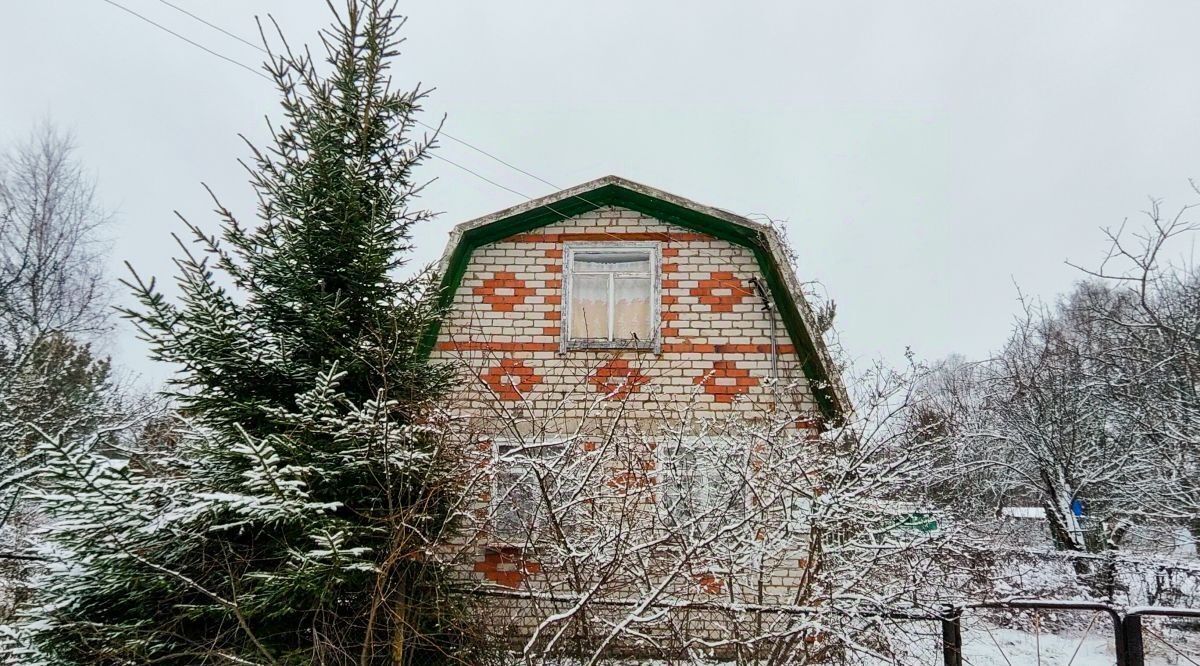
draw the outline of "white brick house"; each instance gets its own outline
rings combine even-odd
[[[553,581],[538,581],[541,568],[530,554],[531,545],[513,536],[537,521],[530,504],[538,488],[520,479],[531,450],[590,452],[619,428],[651,437],[686,411],[688,424],[734,416],[747,421],[786,413],[794,429],[814,431],[839,420],[848,407],[844,389],[814,324],[781,240],[769,226],[610,175],[455,227],[441,264],[444,320],[425,337],[426,352],[433,361],[457,364],[463,375],[462,387],[452,404],[469,427],[472,450],[486,470],[476,509],[479,529],[463,548],[473,581],[499,589],[530,590],[553,588]],[[689,487],[669,484],[663,452],[685,453],[692,440],[678,439],[671,447],[657,447],[646,465],[650,499],[663,503],[682,493],[705,492],[715,481],[688,465]],[[720,590],[719,576],[706,571],[698,577],[704,589]],[[771,580],[784,588],[797,573],[783,570]]]

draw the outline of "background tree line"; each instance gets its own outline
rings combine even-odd
[[[940,446],[944,472],[931,491],[930,499],[976,521],[996,517],[1004,506],[1035,506],[1044,509],[1053,544],[1058,550],[1093,554],[1159,546],[1169,552],[1182,529],[1200,539],[1200,394],[1200,276],[1190,252],[1197,228],[1188,205],[1167,217],[1155,201],[1139,229],[1107,231],[1111,249],[1097,268],[1082,268],[1081,282],[1050,304],[1024,300],[1008,341],[992,358],[976,361],[955,357],[938,364],[924,384],[925,402],[913,415],[913,436]]]

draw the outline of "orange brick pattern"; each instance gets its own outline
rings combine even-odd
[[[716,595],[721,593],[724,588],[724,582],[714,574],[705,572],[695,577],[695,581],[701,590],[708,594]]]
[[[755,296],[753,288],[748,282],[728,271],[717,271],[709,274],[709,278],[699,280],[697,286],[689,290],[690,295],[697,297],[700,304],[708,306],[709,311],[718,313],[733,312],[735,306]]]
[[[642,373],[639,368],[631,366],[627,359],[614,359],[597,368],[587,379],[594,386],[596,391],[607,395],[612,399],[624,399],[639,390],[642,385],[650,381],[650,378]]]
[[[751,375],[749,371],[738,367],[735,361],[722,361],[713,361],[712,371],[696,376],[693,380],[695,384],[700,384],[705,392],[713,396],[715,401],[723,403],[733,402],[737,396],[747,394],[752,387],[758,386],[760,382],[758,378]]]
[[[543,380],[535,374],[534,370],[518,360],[510,359],[505,359],[490,369],[483,375],[483,379],[501,401],[519,401],[532,391],[534,386]]]
[[[505,240],[509,242],[524,243],[550,242],[555,243],[585,241],[619,242],[624,241],[655,241],[672,242],[709,241],[713,238],[705,234],[684,231],[652,232],[641,232],[615,231],[608,232],[577,232],[573,233],[549,232],[541,231],[537,233],[516,235]]]
[[[761,273],[751,250],[622,208],[608,207],[493,242],[474,251],[436,345],[432,360],[459,363],[468,376],[480,377],[490,391],[468,382],[463,389],[464,411],[482,416],[493,413],[485,402],[494,394],[505,402],[521,401],[532,420],[545,413],[562,419],[583,418],[598,395],[613,395],[604,405],[622,405],[626,417],[653,423],[672,402],[698,399],[700,411],[758,413],[777,399],[769,385],[773,366],[780,368],[780,381],[796,386],[793,397],[801,413],[814,409],[796,350],[783,326],[764,307],[750,280]],[[610,242],[656,242],[661,253],[659,353],[598,351],[561,353],[565,243]],[[772,336],[777,340],[778,361],[772,364]]]
[[[490,307],[493,311],[502,312],[513,312],[516,306],[525,304],[528,297],[535,295],[535,289],[526,286],[526,282],[516,278],[514,273],[503,271],[498,271],[493,273],[491,277],[483,279],[481,285],[471,288],[471,294],[481,297],[482,302]]]
[[[513,589],[518,589],[528,576],[540,573],[541,567],[538,563],[527,560],[523,555],[522,550],[517,547],[490,547],[484,549],[482,559],[474,563],[474,571],[482,574],[484,579],[505,587]]]

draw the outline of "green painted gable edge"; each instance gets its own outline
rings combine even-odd
[[[770,250],[768,240],[760,230],[738,224],[659,198],[610,183],[550,204],[544,204],[465,231],[444,264],[438,300],[438,310],[445,313],[451,305],[475,250],[490,243],[607,206],[616,206],[630,209],[665,222],[719,238],[751,250],[765,279],[782,321],[795,347],[821,413],[828,420],[834,423],[840,422],[845,410],[836,391],[836,380],[828,375],[814,341],[789,290],[777,258]],[[420,358],[427,358],[435,346],[442,325],[439,317],[425,332],[419,350]]]

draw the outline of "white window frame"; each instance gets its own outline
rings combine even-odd
[[[560,354],[572,350],[617,349],[647,350],[657,354],[661,352],[661,243],[654,241],[628,241],[624,242],[569,242],[564,244],[562,318]],[[630,250],[648,250],[650,262],[650,297],[651,313],[650,320],[651,340],[601,338],[576,339],[571,337],[572,283],[574,276],[574,257],[577,252],[629,251]],[[610,273],[609,288],[608,329],[610,333],[614,325],[614,304],[610,296],[615,293],[613,281],[620,273]],[[643,275],[631,273],[627,275]]]
[[[514,510],[512,506],[501,506],[502,502],[511,499],[502,495],[502,478],[508,470],[505,466],[520,462],[512,450],[505,453],[504,449],[524,449],[525,453],[520,456],[527,460],[533,459],[529,452],[546,451],[561,453],[563,448],[575,441],[572,437],[552,437],[531,441],[508,437],[492,438],[492,459],[491,492],[488,504],[489,534],[491,545],[506,546],[526,546],[536,535],[540,525],[537,519],[546,508],[541,506],[540,488],[536,500],[534,525],[527,527],[523,526],[511,534],[502,529],[498,518],[502,511]],[[537,476],[528,476],[520,479],[532,479],[536,482]]]

